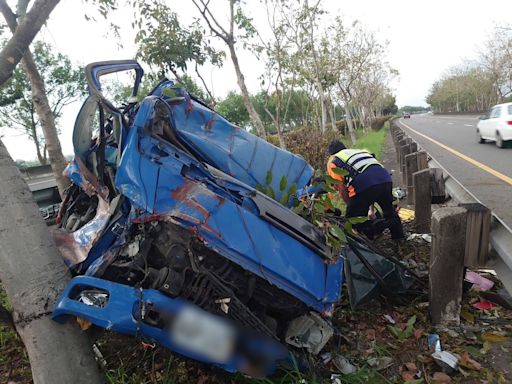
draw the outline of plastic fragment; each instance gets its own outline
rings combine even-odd
[[[427,341],[429,349],[434,351],[435,352],[440,352],[442,351],[441,346],[440,339],[438,334],[428,334],[427,337]]]
[[[339,355],[333,359],[333,362],[337,369],[343,374],[350,374],[354,373],[358,370],[357,369],[354,365],[350,363],[348,359],[343,356]]]
[[[397,199],[403,199],[406,195],[407,194],[405,190],[403,190],[399,187],[395,187],[394,189],[393,187],[392,193],[393,197],[394,197]]]
[[[419,239],[426,241],[427,243],[431,243],[432,238],[430,234],[424,234],[414,233],[407,237],[407,241],[417,240],[421,240]]]
[[[497,305],[489,301],[479,301],[481,302],[474,303],[471,305],[475,308],[481,310],[489,310],[497,306]]]
[[[442,351],[438,352],[435,352],[431,355],[435,362],[446,372],[451,372],[457,369],[458,365],[459,357],[447,351]]]
[[[494,282],[486,278],[475,272],[471,271],[467,271],[465,276],[465,280],[473,284],[472,288],[475,289],[475,288],[480,290],[481,291],[486,291],[490,289],[494,286]]]
[[[321,354],[320,357],[322,360],[323,364],[325,364],[329,363],[332,359],[332,354],[329,352],[328,352]]]
[[[391,324],[396,324],[396,321],[389,315],[386,314],[382,316],[385,318],[386,322],[387,321]]]

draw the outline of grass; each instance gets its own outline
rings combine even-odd
[[[10,326],[0,323],[0,382],[14,382],[22,384],[32,382],[31,377],[31,373],[27,355],[23,345],[18,335]],[[9,310],[10,310],[10,306],[8,302],[6,294],[1,285],[0,286],[0,305]]]
[[[377,131],[372,131],[357,140],[353,147],[355,148],[368,150],[369,152],[374,153],[377,159],[380,159],[384,142],[386,136],[387,128],[383,128]]]

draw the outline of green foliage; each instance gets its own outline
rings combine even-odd
[[[243,128],[247,128],[250,122],[250,118],[247,110],[244,103],[242,95],[234,91],[230,91],[224,99],[217,103],[216,107],[216,111],[226,118],[227,120],[236,125]]]
[[[374,118],[371,122],[371,129],[374,131],[378,131],[383,128],[385,124],[390,118],[390,116],[381,116],[383,117],[378,117]]]
[[[165,2],[149,2],[134,0],[134,20],[131,25],[136,31],[135,42],[138,46],[137,57],[149,64],[160,68],[159,76],[163,77],[165,70],[169,70],[183,83],[193,83],[194,87],[190,89],[192,94],[207,102],[212,102],[189,76],[178,75],[178,71],[187,72],[191,63],[196,73],[200,76],[198,67],[208,63],[218,67],[222,64],[225,54],[212,46],[203,28],[197,20],[186,26],[182,24],[178,15]]]
[[[398,113],[405,113],[403,112],[412,113],[424,113],[429,111],[430,109],[430,107],[417,106],[413,106],[408,105],[401,107],[398,111]]]
[[[409,338],[413,335],[414,331],[414,325],[416,322],[416,316],[414,315],[407,321],[405,329],[402,329],[397,326],[392,325],[388,325],[389,330],[398,340],[402,342]]]
[[[279,185],[279,190],[281,194],[281,198],[279,200],[280,204],[287,205],[291,197],[294,196],[297,190],[297,185],[293,182],[288,188],[288,181],[287,176],[283,175],[280,180]],[[271,185],[273,180],[273,173],[269,170],[266,174],[265,185],[257,185],[256,188],[260,192],[265,194],[275,200],[276,200],[276,195],[274,190]]]
[[[63,107],[83,97],[86,93],[85,76],[81,68],[74,66],[66,55],[56,52],[49,44],[39,41],[34,43],[32,50],[34,61],[44,81],[46,93],[57,125],[61,116]],[[44,164],[47,160],[45,143],[40,124],[32,99],[30,84],[22,69],[21,65],[17,65],[13,75],[0,90],[0,126],[3,131],[11,129],[23,132],[35,145],[39,161]]]
[[[340,182],[333,179],[324,173],[318,172],[312,185],[320,188],[328,193],[317,195],[309,195],[302,198],[293,211],[319,228],[323,233],[326,239],[326,243],[335,249],[339,249],[347,240],[344,230],[340,227],[338,218],[334,214],[337,207],[333,203],[333,197],[337,195],[337,191],[333,187]]]
[[[492,73],[480,66],[463,66],[453,68],[444,76],[432,85],[426,100],[432,107],[434,111],[442,113],[449,112],[482,112],[495,104],[499,102],[495,79]]]
[[[353,147],[360,149],[364,149],[375,155],[377,159],[380,159],[384,142],[386,135],[386,129],[382,129],[378,131],[373,131],[364,136],[357,140]]]

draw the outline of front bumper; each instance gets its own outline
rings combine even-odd
[[[249,331],[242,330],[226,319],[213,315],[180,298],[171,298],[153,289],[139,289],[121,284],[89,276],[78,276],[71,280],[61,295],[53,312],[53,319],[59,322],[64,322],[70,317],[78,317],[102,328],[125,334],[142,337],[146,341],[159,344],[184,356],[206,363],[212,364],[230,372],[240,371],[255,376],[271,375],[279,364],[289,365],[293,360],[291,353],[280,343]],[[94,292],[106,298],[102,305],[96,305],[89,300],[83,300],[82,292]],[[83,301],[78,301],[81,296]]]

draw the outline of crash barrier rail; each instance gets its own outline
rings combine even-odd
[[[502,280],[509,293],[512,289],[512,229],[501,219],[496,214],[491,213],[489,240],[492,251],[501,259],[494,262],[492,266],[499,274],[508,277]],[[406,168],[406,156],[415,153],[427,153],[398,125],[395,119],[391,125],[391,133],[397,152],[397,158],[399,161],[404,180],[407,184],[408,188],[408,194],[414,193],[414,186],[410,182],[411,175]],[[426,164],[429,169],[442,171],[442,180],[446,194],[458,204],[473,204],[478,203],[485,207],[476,196],[466,188],[438,162],[435,158],[428,154]],[[421,171],[422,165],[422,160],[417,160],[416,172]],[[408,202],[412,203],[412,199],[408,196]]]

